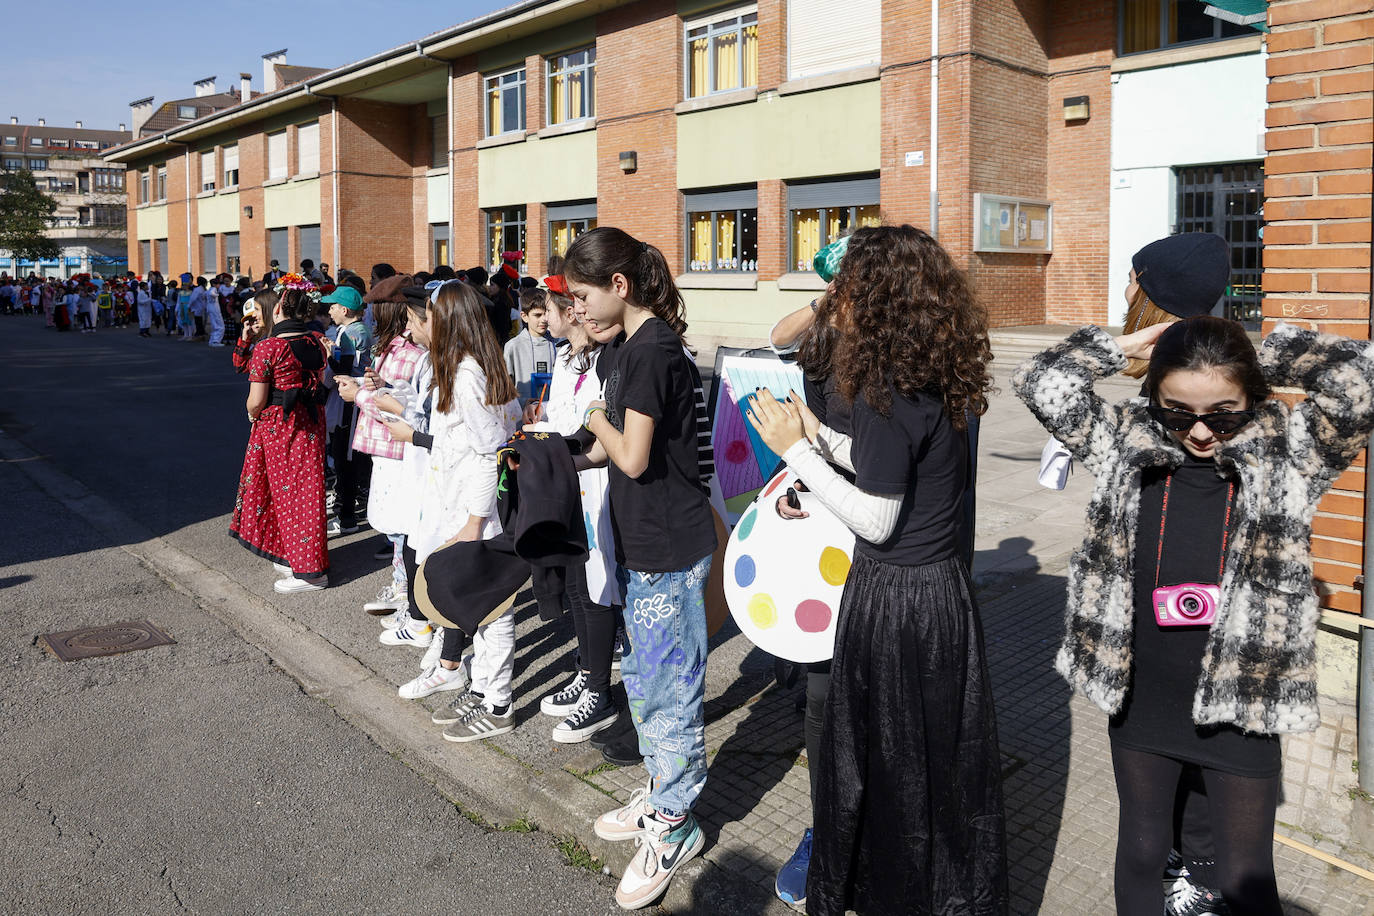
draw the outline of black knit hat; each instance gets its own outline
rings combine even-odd
[[[1166,237],[1151,243],[1138,251],[1131,259],[1137,282],[1156,306],[1180,318],[1185,318],[1208,314],[1227,288],[1230,274],[1230,251],[1228,243],[1215,233],[1193,232]]]

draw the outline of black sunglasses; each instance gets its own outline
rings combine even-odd
[[[1187,430],[1200,421],[1216,435],[1229,435],[1238,431],[1254,419],[1255,411],[1251,409],[1198,414],[1178,409],[1151,404],[1146,408],[1150,416],[1170,431],[1182,432]]]

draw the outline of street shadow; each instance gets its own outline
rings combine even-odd
[[[17,586],[32,580],[34,577],[30,575],[16,575],[12,576],[0,577],[0,589],[3,589]]]

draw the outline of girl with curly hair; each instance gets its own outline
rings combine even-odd
[[[851,238],[831,294],[818,304],[816,325],[836,330],[823,365],[807,367],[828,374],[851,411],[852,437],[822,426],[794,392],[780,403],[766,389],[749,399],[750,421],[763,438],[857,536],[854,560],[840,607],[816,778],[813,845],[805,901],[811,914],[928,912],[1001,915],[1008,907],[1000,759],[979,614],[961,545],[961,504],[969,479],[968,417],[985,412],[990,381],[986,316],[959,269],[934,239],[912,226],[859,228]],[[831,462],[854,472],[853,484],[831,466]]]

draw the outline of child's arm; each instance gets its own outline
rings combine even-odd
[[[604,401],[596,401],[589,406],[584,425],[596,436],[608,459],[626,476],[636,480],[647,468],[655,423],[651,417],[629,408],[624,410],[624,432],[617,431],[606,416]]]

